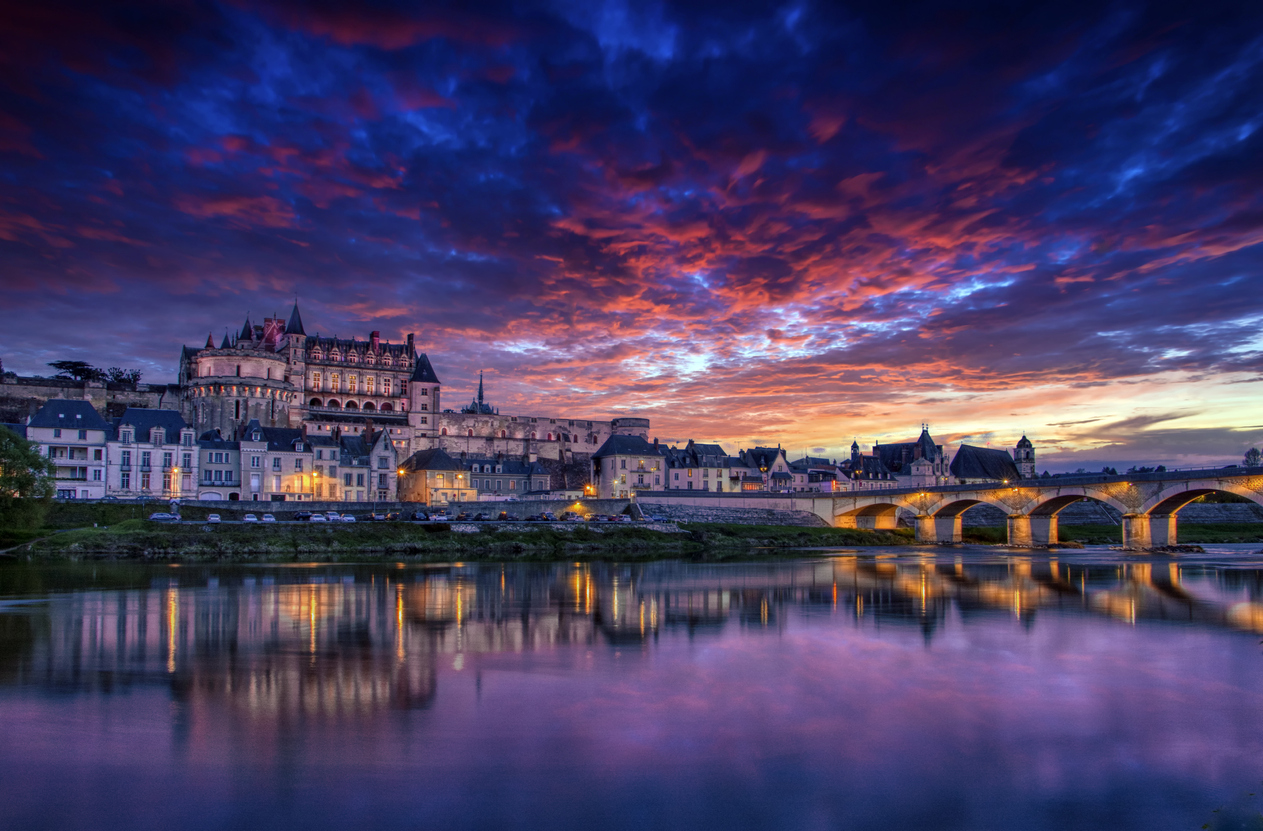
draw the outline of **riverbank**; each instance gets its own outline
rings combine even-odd
[[[528,528],[468,523],[249,524],[160,524],[132,518],[105,528],[82,528],[54,532],[9,551],[8,556],[36,560],[121,560],[197,562],[341,562],[407,559],[412,561],[605,559],[636,560],[675,558],[738,558],[767,550],[809,547],[910,545],[914,542],[910,529],[887,532],[848,529],[702,524],[685,524],[665,530],[634,525],[609,524],[597,527],[565,523],[547,524]]]

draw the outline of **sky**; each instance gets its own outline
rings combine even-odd
[[[1263,4],[1239,2],[937,3],[544,2],[540,3],[0,3],[0,359],[8,372],[52,375],[46,362],[63,359],[142,369],[146,382],[174,381],[180,347],[300,305],[308,334],[402,339],[412,331],[442,380],[449,406],[470,399],[484,370],[488,398],[504,412],[596,418],[643,415],[661,440],[777,445],[822,456],[914,437],[925,422],[938,442],[1010,447],[1024,432],[1035,442],[1040,470],[1160,463],[1184,467],[1235,462],[1263,437]]]

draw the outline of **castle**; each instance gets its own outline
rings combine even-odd
[[[416,351],[413,333],[403,343],[392,344],[374,330],[367,339],[308,336],[296,302],[288,319],[266,318],[258,325],[247,320],[235,337],[226,334],[217,347],[212,336],[203,348],[182,348],[178,380],[181,414],[200,433],[217,430],[223,437],[235,437],[252,419],[264,426],[302,428],[307,435],[333,437],[373,430],[387,431],[400,459],[424,449],[441,448],[450,453],[484,457],[508,456],[570,460],[575,456],[589,457],[613,434],[648,436],[649,421],[641,418],[622,418],[604,421],[566,416],[503,415],[485,402],[481,376],[477,398],[459,412],[441,407],[442,385],[427,355]]]

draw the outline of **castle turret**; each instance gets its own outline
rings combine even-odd
[[[441,384],[426,354],[421,353],[414,356],[414,370],[410,379],[408,392],[409,404],[409,423],[418,430],[418,435],[438,435],[438,415],[441,411],[440,392]]]

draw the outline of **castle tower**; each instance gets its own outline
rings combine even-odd
[[[418,437],[430,437],[438,435],[438,415],[441,411],[440,390],[441,384],[426,354],[414,354],[414,370],[408,383],[409,422]]]
[[[1023,479],[1035,478],[1035,453],[1033,445],[1024,433],[1013,451],[1013,457],[1017,468]]]
[[[296,299],[291,314],[285,327],[283,344],[280,349],[287,361],[287,378],[298,391],[297,405],[289,410],[290,427],[298,427],[308,403],[307,393],[309,386],[307,374],[307,359],[306,336]]]

